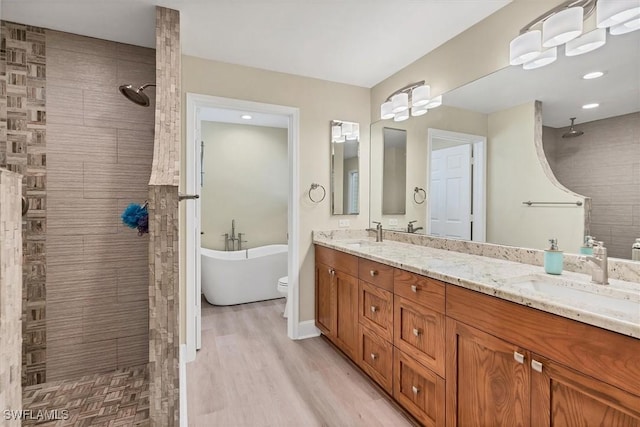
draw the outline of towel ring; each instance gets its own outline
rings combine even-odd
[[[320,184],[314,183],[312,183],[309,190],[308,195],[310,199],[313,203],[318,203],[322,202],[325,198],[326,196],[326,192],[325,187]],[[318,189],[316,188],[321,188],[322,190],[322,196],[319,200],[315,200],[312,196],[312,191]]]
[[[423,188],[415,187],[414,189],[414,193],[413,197],[415,202],[418,204],[423,204],[426,200],[427,195],[425,190]],[[420,202],[417,198],[417,196],[420,196],[422,199]],[[424,194],[420,195],[420,193],[421,192]]]

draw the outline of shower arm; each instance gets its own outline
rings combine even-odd
[[[150,86],[156,87],[156,84],[152,83],[147,83],[140,86],[138,90],[142,91],[143,90],[148,87],[152,87]]]

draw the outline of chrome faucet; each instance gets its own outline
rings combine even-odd
[[[375,231],[376,233],[376,242],[381,242],[383,241],[382,232],[383,231],[381,222],[373,221],[372,222],[377,225],[375,229],[369,228],[365,231]]]
[[[591,263],[592,271],[592,282],[605,285],[608,284],[608,263],[607,250],[602,241],[596,241],[593,246],[593,256],[587,256],[586,259]]]
[[[416,220],[412,220],[414,221],[409,221],[407,228],[407,232],[410,233],[414,233],[419,230],[421,230],[424,228],[422,227],[415,227],[412,225],[418,221]]]

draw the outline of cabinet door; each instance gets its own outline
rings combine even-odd
[[[510,427],[530,425],[530,386],[529,353],[514,345],[451,319],[447,318],[447,395],[447,426],[501,426]]]
[[[328,337],[333,339],[336,328],[336,302],[336,293],[334,280],[335,270],[327,265],[320,263],[316,263],[315,270],[316,291],[315,289],[316,326]]]
[[[335,343],[353,360],[357,360],[358,332],[358,282],[357,278],[336,270],[334,276],[336,296],[336,316]]]
[[[640,427],[640,397],[631,394],[603,382],[537,355],[533,355],[531,362],[532,374],[532,393],[531,400],[532,404],[531,427],[567,426],[594,427],[598,426],[623,427]]]
[[[389,342],[393,342],[393,294],[390,292],[360,280],[359,285],[359,322],[367,327]]]
[[[391,395],[393,391],[392,379],[393,367],[393,345],[389,342],[383,339],[375,333],[360,323],[359,328],[358,364],[363,370]]]

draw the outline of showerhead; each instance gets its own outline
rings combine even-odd
[[[154,84],[145,84],[137,88],[130,84],[128,85],[121,85],[118,90],[128,99],[138,105],[146,107],[150,105],[150,101],[148,96],[143,92],[146,87],[153,86],[157,86]]]
[[[569,130],[562,135],[562,138],[571,138],[578,137],[584,134],[584,132],[582,131],[576,130],[574,127],[574,122],[576,118],[575,117],[570,119],[571,120],[571,124]]]

